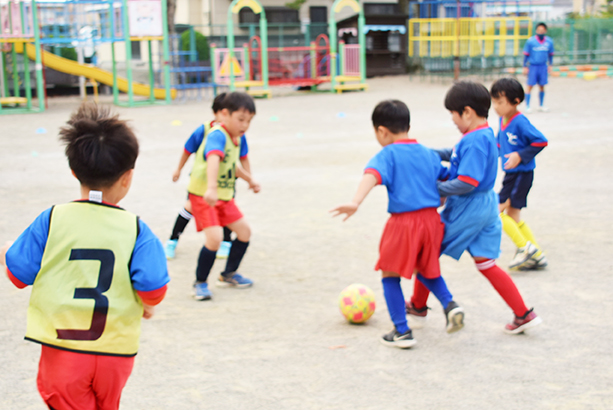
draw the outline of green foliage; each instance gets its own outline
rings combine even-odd
[[[76,61],[78,61],[77,50],[76,52],[75,48],[69,47],[62,47],[52,46],[50,51],[52,53],[69,60]]]
[[[196,47],[198,61],[210,61],[210,54],[208,41],[206,37],[198,31],[194,31]],[[185,30],[181,35],[181,51],[191,51],[191,41],[190,30]]]
[[[286,7],[296,10],[299,10],[302,5],[307,1],[305,0],[294,0],[294,1],[286,3],[285,4]]]

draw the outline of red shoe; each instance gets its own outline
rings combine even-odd
[[[419,309],[414,307],[410,301],[405,301],[406,309],[406,313],[410,316],[408,316],[411,321],[411,327],[417,329],[422,328],[425,324],[426,319],[427,321],[427,315],[429,308],[425,306]]]
[[[506,325],[504,331],[509,334],[519,334],[542,323],[542,319],[535,314],[532,309],[530,309],[524,316],[520,317],[516,316],[513,322]]]

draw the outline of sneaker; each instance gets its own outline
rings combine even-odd
[[[381,338],[381,342],[385,345],[393,347],[397,347],[402,349],[406,349],[413,346],[418,342],[413,338],[411,329],[401,335],[395,328],[392,331],[385,335]]]
[[[178,240],[168,240],[165,245],[165,254],[167,259],[174,259],[175,257],[175,250],[178,243]]]
[[[519,334],[542,323],[542,319],[535,314],[532,308],[522,317],[518,317],[516,316],[513,322],[506,325],[504,329],[505,333],[512,334]]]
[[[540,106],[539,109],[540,112],[548,112],[551,110],[548,107],[544,106]]]
[[[532,113],[532,111],[530,107],[526,107],[524,111],[522,112],[526,114]]]
[[[531,258],[538,250],[532,243],[528,241],[524,247],[518,248],[514,257],[512,261],[510,262],[509,267],[511,269],[517,269],[528,262]]]
[[[455,301],[451,301],[444,310],[446,318],[446,333],[453,333],[458,331],[464,327],[464,321],[463,323],[464,316],[464,312],[463,308],[459,306]]]
[[[208,283],[204,282],[206,283],[195,283],[194,286],[194,299],[201,301],[205,300],[209,300],[212,298],[212,294],[208,288]]]
[[[234,273],[233,275],[228,277],[221,275],[215,284],[219,287],[231,287],[244,288],[251,287],[254,283],[249,279],[244,277],[238,273]]]
[[[406,312],[411,321],[412,328],[421,328],[424,326],[427,319],[427,315],[429,308],[426,306],[420,309],[415,308],[410,301],[406,301]]]
[[[216,258],[221,259],[226,259],[228,258],[231,247],[231,242],[225,241],[223,241],[220,246],[216,254]]]
[[[538,258],[534,256],[519,268],[520,271],[543,270],[548,266],[548,262],[544,254],[542,253]]]

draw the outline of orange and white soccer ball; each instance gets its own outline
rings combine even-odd
[[[346,288],[340,293],[339,300],[339,304],[340,310],[344,317],[351,323],[362,323],[369,319],[374,313],[376,305],[374,292],[366,286],[361,284],[352,284]]]

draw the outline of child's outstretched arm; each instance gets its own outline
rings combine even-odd
[[[374,175],[370,173],[366,173],[363,177],[354,196],[353,200],[349,203],[343,204],[336,207],[330,210],[334,217],[338,216],[342,214],[346,214],[346,217],[342,220],[345,221],[357,211],[359,206],[363,201],[372,189],[378,184],[378,180]]]
[[[260,184],[254,180],[252,176],[248,170],[243,168],[242,166],[237,166],[236,169],[236,176],[246,181],[249,185],[249,189],[251,189],[256,193],[260,192],[261,188]]]
[[[191,154],[188,151],[184,150],[183,151],[177,168],[173,173],[172,179],[174,183],[175,182],[179,179],[182,169],[185,165]]]

